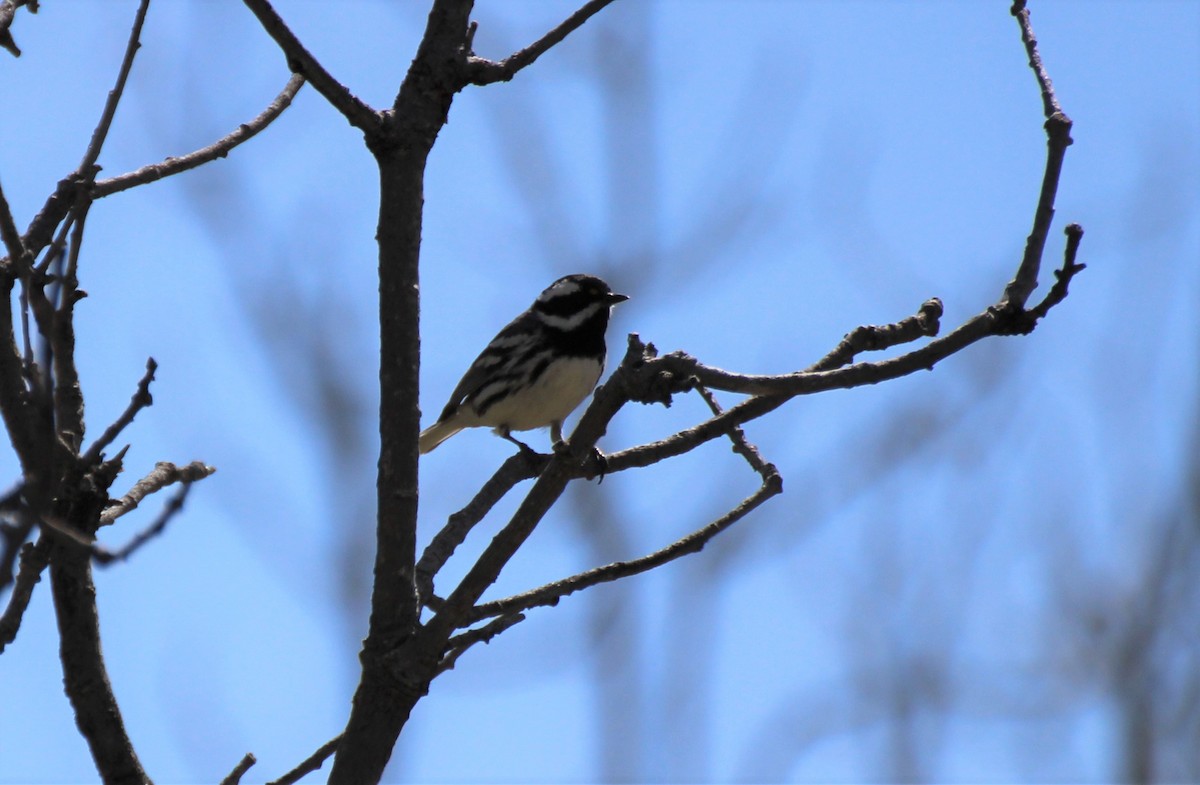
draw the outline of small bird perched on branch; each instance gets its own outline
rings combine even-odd
[[[531,448],[510,435],[512,431],[524,431],[550,426],[553,443],[562,442],[562,422],[594,389],[604,368],[606,353],[605,334],[613,306],[629,298],[613,292],[606,282],[591,275],[578,274],[561,277],[541,293],[531,306],[502,329],[472,364],[454,390],[436,423],[420,433],[419,450],[424,455],[465,427],[492,427],[496,434],[527,450]]]

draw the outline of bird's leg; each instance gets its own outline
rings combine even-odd
[[[495,429],[495,434],[509,441],[516,445],[527,458],[532,458],[540,455],[535,450],[523,442],[512,436],[508,428],[499,427]]]
[[[559,445],[565,445],[562,433],[562,421],[556,421],[551,423],[550,428],[552,444],[556,452],[560,450]]]

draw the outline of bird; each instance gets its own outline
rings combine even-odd
[[[455,388],[436,422],[419,435],[419,452],[424,455],[464,428],[491,427],[496,434],[527,451],[533,450],[510,434],[514,431],[527,431],[549,426],[553,445],[561,444],[563,420],[596,388],[606,360],[605,334],[613,307],[630,298],[614,292],[601,278],[586,274],[574,274],[561,277],[540,293],[532,305],[501,330],[473,362]]]

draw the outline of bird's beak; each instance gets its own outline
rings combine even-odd
[[[629,299],[629,296],[622,294],[614,293],[610,292],[607,296],[606,300],[609,305],[614,305],[625,301]]]

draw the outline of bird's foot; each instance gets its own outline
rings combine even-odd
[[[602,483],[608,469],[608,462],[606,457],[597,447],[593,446],[589,455],[580,461],[580,465],[584,470],[586,479],[598,478],[598,484]],[[555,455],[567,455],[570,451],[569,445],[563,442],[557,442],[554,446]]]

